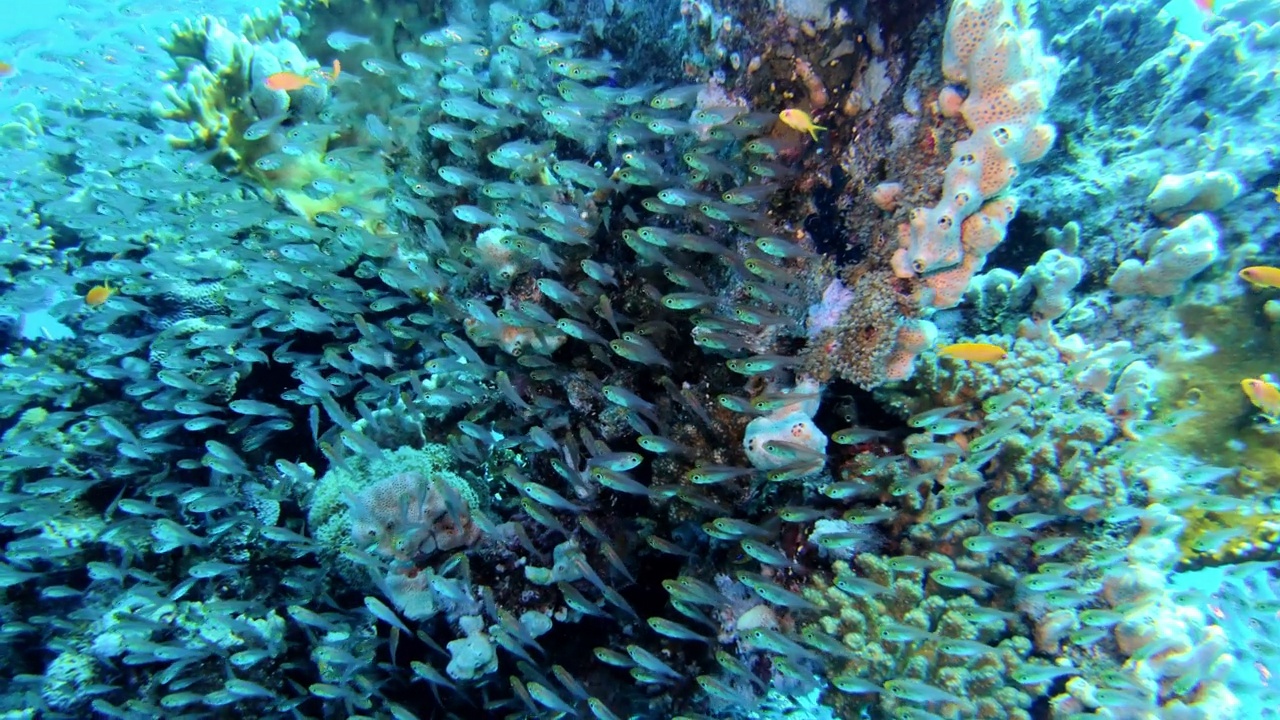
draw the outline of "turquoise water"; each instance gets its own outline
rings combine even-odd
[[[3,33],[4,37],[11,37],[26,31],[50,26],[56,23],[59,14],[65,11],[65,4],[60,2],[52,2],[39,4],[33,3],[19,4],[10,11]]]
[[[1178,30],[1191,38],[1198,40],[1205,40],[1208,36],[1204,29],[1204,22],[1212,16],[1207,13],[1192,0],[1174,0],[1163,7],[1162,12],[1168,13],[1176,19]]]
[[[74,1],[9,6],[0,33],[0,417],[0,713],[12,718],[1056,718],[1277,718],[1280,378],[1276,60],[1280,13],[1263,1],[1239,0],[1207,13],[1193,3],[977,0],[896,5],[780,0],[768,11],[729,0],[639,3],[530,0],[106,3]]]

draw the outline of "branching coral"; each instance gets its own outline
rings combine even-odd
[[[821,599],[834,609],[816,623],[800,628],[801,637],[830,637],[836,645],[822,648],[832,689],[827,699],[842,717],[852,717],[873,705],[890,714],[919,706],[946,717],[1028,718],[1029,694],[1012,680],[1027,662],[1032,647],[1029,639],[1009,632],[1006,613],[985,609],[967,594],[939,588],[926,580],[925,567],[948,568],[950,563],[942,557],[916,557],[917,564],[893,561],[866,554],[856,557],[857,575],[844,562],[836,561],[832,578],[816,578],[807,595]]]
[[[606,20],[641,12],[612,5],[595,24],[576,28],[529,5],[451,3],[446,28],[421,25],[439,5],[339,0],[306,5],[313,27],[289,38],[212,24],[181,26],[169,47],[181,70],[173,113],[207,155],[168,152],[119,173],[99,164],[75,177],[86,186],[50,207],[86,232],[95,207],[142,217],[156,229],[86,241],[69,276],[26,270],[21,288],[121,280],[122,295],[90,313],[74,296],[75,354],[39,349],[6,360],[0,394],[24,415],[2,439],[6,550],[0,575],[13,607],[0,608],[8,633],[43,633],[59,660],[23,659],[60,712],[160,716],[200,702],[225,713],[317,712],[332,716],[488,711],[530,716],[667,717],[705,712],[734,717],[834,706],[839,716],[1027,718],[1053,696],[1052,713],[1203,715],[1209,703],[1232,709],[1229,639],[1164,580],[1179,550],[1215,538],[1208,526],[1250,509],[1214,493],[1234,486],[1204,469],[1155,472],[1148,456],[1170,415],[1148,419],[1163,360],[1137,332],[1158,302],[1122,300],[1086,323],[1089,291],[1071,224],[1028,272],[970,277],[1008,230],[1038,242],[1036,216],[1009,225],[1018,205],[1006,194],[1011,176],[1053,140],[1043,116],[1055,75],[1021,2],[956,2],[943,49],[947,78],[967,84],[926,103],[938,63],[927,51],[904,84],[904,36],[866,27],[867,62],[851,36],[819,63],[793,44],[772,68],[747,63],[750,89],[730,78],[665,88],[647,84],[655,69],[600,49],[619,34]],[[343,55],[343,78],[287,95],[264,93],[261,74],[288,66],[308,75],[331,49]],[[831,129],[813,139],[777,125],[777,110],[804,94]],[[712,42],[737,35],[733,20],[709,2],[686,4],[688,22]],[[1000,345],[985,358],[928,352],[938,337]],[[859,176],[828,195],[817,185],[837,155]],[[919,259],[926,267],[891,276],[892,232],[913,206],[896,269]],[[782,27],[800,47],[827,39],[811,24]],[[242,183],[223,183],[206,158],[236,162]],[[1044,248],[1012,247],[1000,264],[1024,265]],[[934,181],[915,171],[940,165],[939,147],[954,160]],[[981,308],[947,312],[967,292]],[[1185,532],[1169,510],[1204,521]],[[1236,421],[1257,419],[1237,393]],[[377,231],[383,215],[397,230],[394,243]],[[913,38],[937,35],[936,13]],[[864,221],[823,227],[840,212]],[[998,333],[961,338],[978,323]]]
[[[903,318],[905,301],[894,286],[894,279],[889,273],[859,268],[848,287],[829,285],[822,302],[811,310],[810,332],[813,337],[806,349],[806,369],[817,377],[824,378],[835,375],[865,387],[874,387],[886,381],[906,376],[916,355],[931,343],[915,336],[920,322]],[[841,303],[842,293],[841,288],[851,300]]]

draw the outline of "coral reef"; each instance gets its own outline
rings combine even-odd
[[[1278,209],[1273,192],[1279,14],[1258,0],[1236,0],[1174,20],[1153,0],[822,2],[655,2],[296,0],[276,11],[197,18],[134,2],[100,34],[92,3],[0,58],[0,159],[10,171],[0,207],[0,633],[0,714],[22,717],[219,717],[972,718],[1271,718],[1280,533]]]

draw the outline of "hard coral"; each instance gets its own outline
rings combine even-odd
[[[876,596],[847,590],[852,570],[843,560],[833,563],[834,577],[815,575],[808,596],[822,599],[835,608],[800,633],[820,633],[835,638],[848,653],[824,652],[827,674],[840,695],[830,692],[827,698],[841,717],[855,717],[876,706],[888,716],[905,709],[911,701],[888,690],[872,694],[858,686],[879,687],[883,682],[904,680],[928,686],[951,697],[930,702],[931,708],[947,717],[1010,718],[1029,718],[1030,696],[1010,680],[1032,651],[1029,638],[1006,631],[1004,620],[974,622],[982,614],[976,602],[966,595],[929,588],[924,571],[891,569],[882,557],[862,553],[853,563],[866,579],[890,590]],[[947,648],[978,647],[977,642],[989,646],[989,650],[972,657]]]
[[[895,287],[894,278],[886,271],[869,271],[860,273],[846,286],[842,281],[838,287],[834,281],[823,294],[823,302],[812,307],[810,313],[810,330],[813,338],[806,349],[805,371],[821,379],[835,375],[866,388],[875,387],[898,376],[895,369],[910,362],[923,346],[911,352],[901,341],[903,329],[916,323],[902,318],[904,299]]]

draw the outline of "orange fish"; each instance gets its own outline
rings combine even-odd
[[[1216,0],[1194,0],[1196,6],[1208,13],[1213,13]]]
[[[811,117],[807,112],[797,109],[785,109],[779,113],[779,119],[788,126],[796,130],[809,133],[814,140],[818,140],[817,130],[827,130],[827,127],[816,125]]]
[[[1004,348],[988,343],[957,343],[944,346],[938,349],[938,355],[966,361],[984,363],[994,363],[1007,357],[1008,353]]]
[[[1276,288],[1280,288],[1280,268],[1265,266],[1251,266],[1243,269],[1238,272],[1238,276],[1256,287]]]
[[[274,90],[295,91],[308,86],[316,85],[310,77],[287,71],[283,71],[268,76],[264,82],[265,87]]]
[[[98,307],[102,305],[115,293],[114,289],[110,288],[109,282],[105,282],[101,285],[95,286],[88,291],[84,298],[86,305],[93,307]]]
[[[1280,389],[1274,384],[1265,380],[1256,378],[1241,380],[1242,390],[1252,403],[1265,414],[1271,416],[1280,416]]]
[[[0,60],[0,79],[6,78],[12,76],[16,71],[13,65]]]

